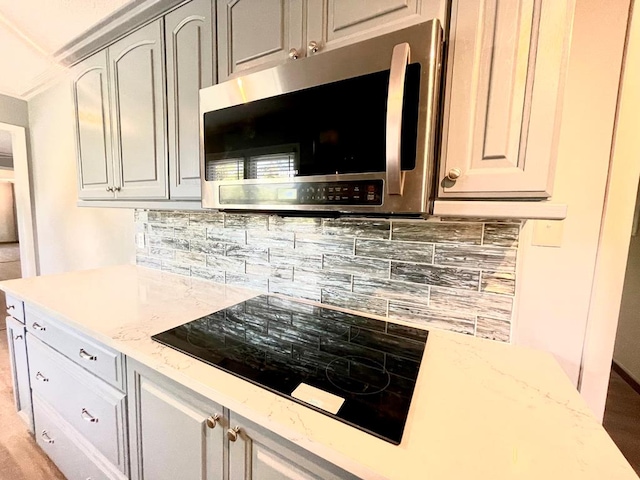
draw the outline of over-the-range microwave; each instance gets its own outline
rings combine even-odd
[[[442,29],[439,20],[431,20],[372,39],[234,78],[200,91],[202,207],[227,210],[306,211],[335,211],[349,213],[411,214],[428,213],[431,205],[435,165],[434,150],[442,45]]]

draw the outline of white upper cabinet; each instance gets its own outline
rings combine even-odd
[[[446,14],[446,2],[431,0],[308,0],[307,17],[307,54],[313,54],[360,41],[411,25],[416,23],[434,18],[444,21]]]
[[[505,2],[494,0],[456,0],[453,5],[446,88],[444,127],[441,157],[439,196],[444,197],[549,197],[551,192],[560,118],[561,96],[572,13],[570,0],[516,0]]]
[[[84,199],[98,199],[113,198],[114,175],[113,170],[108,91],[107,50],[100,52],[85,60],[74,69],[72,84],[75,119],[74,129],[76,134],[79,198]]]
[[[213,8],[211,0],[194,0],[165,16],[165,38],[166,48],[169,163],[170,193],[171,199],[201,199],[199,148],[200,139],[199,130],[199,89],[214,85],[215,55],[214,43],[215,31]]]
[[[446,13],[446,1],[439,0],[307,0],[305,13],[302,0],[217,0],[219,75],[220,82],[247,69],[266,68],[284,61],[311,55],[356,42],[433,18],[445,19]]]
[[[108,47],[112,96],[112,111],[115,149],[116,193],[117,198],[129,199],[134,198],[159,199],[167,198],[167,152],[165,143],[166,133],[165,70],[164,66],[163,31],[162,18],[136,31]]]
[[[218,44],[218,69],[219,81],[223,81],[243,70],[274,65],[297,55],[302,57],[304,48],[303,29],[303,0],[217,0]]]

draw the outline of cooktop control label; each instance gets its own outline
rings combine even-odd
[[[291,394],[291,396],[323,410],[335,415],[338,412],[345,400],[345,399],[307,384],[301,383]]]

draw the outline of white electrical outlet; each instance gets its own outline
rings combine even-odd
[[[534,225],[532,243],[535,246],[555,247],[557,248],[562,246],[564,221],[558,220],[537,220]]]

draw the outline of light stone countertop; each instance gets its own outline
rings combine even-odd
[[[543,352],[435,330],[429,335],[402,442],[396,446],[152,341],[150,336],[260,294],[241,288],[221,285],[131,265],[0,282],[0,288],[55,318],[81,331],[326,459],[348,471],[367,479],[595,479],[638,479],[635,473],[552,357]]]

